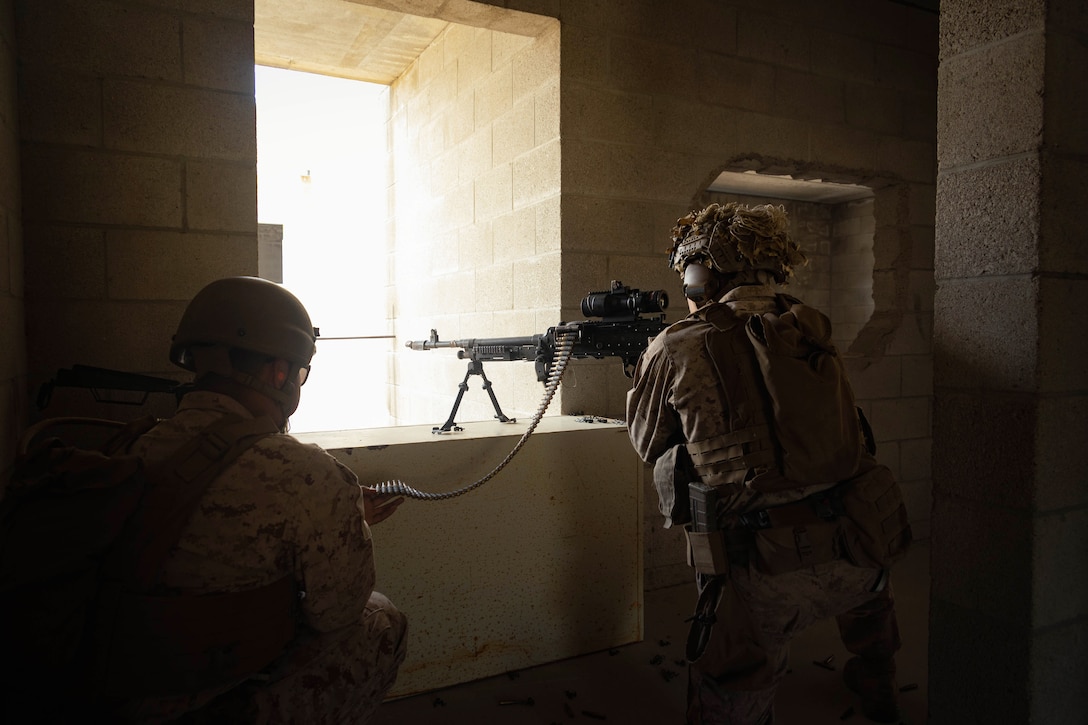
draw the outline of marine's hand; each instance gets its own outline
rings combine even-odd
[[[368,524],[373,525],[381,522],[390,517],[403,502],[405,498],[391,494],[380,494],[373,487],[362,486],[365,518]]]

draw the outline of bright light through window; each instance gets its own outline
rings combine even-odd
[[[387,357],[393,348],[393,339],[380,339],[388,330],[385,300],[387,257],[385,225],[386,209],[386,121],[387,87],[332,77],[256,66],[258,173],[258,222],[282,226],[282,283],[304,302],[321,334],[311,373],[290,427],[293,432],[362,428],[388,425],[391,420],[387,402]]]

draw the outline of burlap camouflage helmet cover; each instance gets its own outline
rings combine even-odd
[[[731,275],[748,270],[765,270],[771,272],[778,283],[785,284],[792,275],[795,267],[807,264],[807,258],[789,234],[787,214],[782,206],[771,204],[751,206],[731,202],[724,204],[711,204],[701,210],[693,211],[678,220],[672,231],[672,244],[670,248],[669,266],[683,276],[686,265],[698,263],[725,275]]]

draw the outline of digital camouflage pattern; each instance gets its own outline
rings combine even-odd
[[[708,336],[721,334],[703,317],[714,314],[714,303],[673,324],[651,341],[636,367],[627,400],[626,413],[630,437],[636,451],[645,462],[653,463],[675,445],[711,441],[727,436],[731,430],[731,415],[736,418],[738,411],[730,409],[713,359],[707,354]],[[772,493],[762,493],[747,485],[731,486],[725,502],[725,509],[738,513],[800,500],[817,489],[795,489]],[[742,321],[746,315],[775,311],[775,293],[773,287],[762,285],[745,285],[732,289],[722,300]],[[737,405],[750,409],[740,411],[739,415],[767,422],[762,402],[754,393]],[[734,332],[742,340],[744,349],[751,349],[741,324]],[[703,475],[703,482],[709,485],[721,485],[726,480],[708,479]],[[762,477],[775,476],[775,470],[761,472]],[[738,365],[738,361],[720,361],[721,365]]]
[[[819,619],[835,616],[848,651],[890,658],[900,645],[890,586],[875,594],[871,591],[882,570],[862,568],[840,558],[775,576],[765,575],[745,554],[732,560],[706,653],[689,666],[688,723],[700,725],[773,723],[774,690],[786,670],[790,638],[800,630]],[[709,304],[663,331],[649,345],[636,368],[627,400],[627,420],[632,445],[643,460],[652,465],[678,446],[726,438],[739,413],[730,409],[720,381],[724,378],[736,381],[744,375],[758,375],[758,368],[736,359],[713,359],[707,350],[724,348],[708,342],[708,336],[724,334],[707,320],[722,303],[740,318],[775,310],[775,290],[768,285],[746,285],[733,288],[717,303]],[[777,475],[772,466],[737,477],[733,472],[695,465],[694,473],[706,484],[722,486],[725,515],[719,521],[728,526],[735,514],[796,502],[822,487],[756,489],[751,481]],[[746,398],[735,390],[733,399],[739,406],[764,406],[755,396]],[[740,411],[739,419],[768,419],[773,412]],[[754,643],[755,652],[738,652],[736,643]]]
[[[375,592],[374,555],[370,529],[364,518],[362,491],[355,474],[318,446],[303,444],[289,435],[272,435],[259,440],[209,486],[161,574],[161,584],[169,590],[196,594],[251,589],[292,575],[300,590],[300,626],[295,640],[267,672],[267,684],[253,689],[260,722],[362,723],[388,690],[405,655],[406,619],[385,597]],[[185,395],[175,415],[156,426],[133,445],[132,452],[150,462],[161,460],[215,419],[229,413],[253,417],[241,404],[227,396],[201,390]],[[162,722],[202,706],[229,687],[182,698],[161,698],[132,704],[127,711],[137,721]]]
[[[881,571],[857,567],[843,560],[836,560],[813,567],[775,576],[763,575],[756,567],[737,565],[731,567],[730,577],[740,601],[757,624],[756,636],[766,657],[766,673],[745,673],[745,680],[770,679],[771,686],[750,688],[738,684],[738,678],[705,671],[696,664],[691,667],[688,695],[688,722],[694,725],[733,725],[774,723],[773,703],[777,684],[787,671],[790,641],[794,635],[822,619],[835,617],[845,647],[850,653],[879,660],[892,658],[901,644],[890,585],[878,594],[870,593]],[[719,604],[717,626],[727,627],[737,618]],[[716,630],[713,636],[720,637],[724,632]]]

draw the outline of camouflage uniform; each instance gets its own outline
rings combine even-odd
[[[258,723],[364,723],[391,687],[405,655],[406,617],[375,589],[375,573],[371,532],[364,518],[363,500],[356,475],[318,446],[303,444],[287,434],[263,437],[209,485],[161,574],[161,583],[170,590],[195,594],[244,590],[266,585],[290,574],[300,590],[300,627],[286,651],[255,680],[186,697],[158,698],[130,704],[126,713],[136,721],[164,722],[201,707],[228,689],[226,698],[243,699]],[[199,390],[184,397],[176,414],[140,438],[131,451],[150,462],[161,460],[209,424],[227,413],[253,417],[240,403],[227,396]]]
[[[688,723],[772,723],[775,686],[787,669],[789,643],[791,636],[816,620],[836,615],[846,648],[855,654],[890,658],[900,645],[890,587],[872,593],[884,573],[837,559],[771,577],[750,564],[755,553],[744,546],[729,549],[729,576],[723,584],[707,652],[689,667]],[[666,329],[652,341],[639,362],[627,400],[628,429],[635,450],[646,463],[674,465],[677,447],[694,442],[715,440],[730,433],[731,418],[717,366],[741,366],[740,379],[756,370],[739,359],[714,360],[708,352],[713,335],[728,335],[706,320],[734,312],[740,318],[775,310],[774,289],[760,284],[734,287],[719,303],[712,303]],[[695,463],[694,473],[704,484],[721,486],[729,494],[724,506],[730,515],[794,503],[819,488],[792,489],[770,484],[763,493],[728,473]],[[780,474],[771,466],[758,475],[764,481]],[[711,578],[697,575],[700,594]],[[682,475],[672,470],[663,472],[668,479]],[[663,474],[659,465],[655,470],[655,483]],[[743,405],[757,405],[756,399],[746,399]]]

